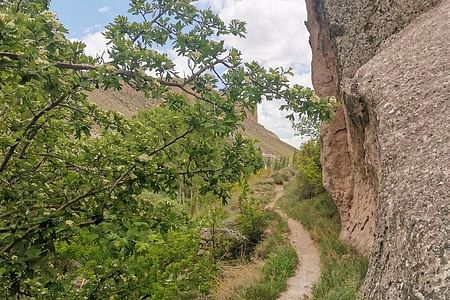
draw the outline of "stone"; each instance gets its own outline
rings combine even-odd
[[[336,201],[342,220],[342,238],[370,257],[369,269],[363,288],[366,299],[450,299],[450,66],[450,0],[307,0],[308,19],[313,55],[313,85],[321,96],[335,96],[342,104],[330,124],[323,125],[321,135],[324,185]]]
[[[349,146],[348,131],[345,116],[345,110],[342,106],[336,113],[331,123],[323,125],[321,129],[321,143],[322,147],[321,158],[323,169],[323,180],[325,189],[329,191],[339,210],[342,227],[340,235],[341,239],[353,245],[362,253],[368,255],[374,239],[375,220],[374,216],[376,191],[375,192],[376,183],[371,182],[377,177],[368,175],[362,178],[362,174],[368,174],[363,170],[358,170],[366,166],[359,161],[355,160],[359,155],[355,146]],[[366,172],[373,172],[373,169]]]

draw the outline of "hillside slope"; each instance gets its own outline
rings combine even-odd
[[[129,118],[137,114],[139,111],[151,108],[152,106],[159,105],[157,101],[146,98],[143,93],[137,91],[128,86],[124,86],[121,91],[105,90],[97,90],[92,92],[89,96],[90,100],[95,103],[100,107],[104,109],[121,112],[125,117]],[[261,125],[257,123],[257,117],[251,115],[243,124],[244,127],[243,134],[248,137],[257,140],[259,146],[265,157],[275,158],[284,156],[291,157],[297,149],[281,140],[280,140],[278,136]]]

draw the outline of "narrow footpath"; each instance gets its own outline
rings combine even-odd
[[[276,202],[283,196],[284,190],[283,186],[277,184],[276,189],[276,194],[273,201],[265,207],[266,209],[273,210],[280,215],[283,219],[287,220],[290,232],[289,239],[298,256],[299,262],[295,275],[288,280],[288,288],[279,298],[279,300],[300,300],[311,296],[311,292],[313,285],[320,279],[320,255],[317,246],[315,245],[308,232],[300,223],[295,220],[290,218],[283,212],[279,209],[274,209],[276,206]]]

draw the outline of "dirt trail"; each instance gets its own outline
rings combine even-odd
[[[287,220],[290,231],[289,238],[293,247],[296,251],[299,261],[295,275],[288,280],[288,288],[279,298],[279,300],[300,300],[311,296],[311,292],[312,286],[320,279],[320,255],[317,248],[306,229],[298,222],[288,217],[285,213],[278,209],[274,210],[286,220]],[[277,201],[283,196],[284,191],[283,186],[276,185],[276,195],[274,199],[270,204],[266,206],[266,209],[274,209]]]

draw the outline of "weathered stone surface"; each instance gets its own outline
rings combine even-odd
[[[354,245],[364,253],[370,253],[370,265],[364,289],[367,299],[450,299],[450,235],[450,18],[450,0],[345,0],[307,0],[312,20],[308,21],[313,51],[313,68],[320,70],[312,73],[315,89],[337,96],[343,104],[343,112],[338,112],[331,124],[323,128],[321,137],[324,154],[324,183],[338,204],[343,224],[342,237]],[[337,78],[338,89],[332,90],[327,83],[331,77]],[[334,66],[329,61],[333,56],[330,49],[334,51],[336,74],[330,66]],[[345,132],[347,141],[343,137]]]
[[[371,60],[358,70],[354,78],[346,89],[354,89],[348,92],[370,100],[378,119],[379,152],[382,163],[379,173],[380,188],[379,193],[377,237],[364,290],[368,299],[450,299],[450,92],[450,0],[446,0],[436,8],[420,17],[397,35]]]
[[[364,162],[352,160],[352,158],[367,157],[357,152],[365,150],[356,148],[357,145],[349,145],[349,134],[355,138],[362,134],[367,135],[358,138],[373,142],[373,139],[369,135],[374,134],[373,130],[366,133],[358,127],[353,127],[347,126],[345,115],[344,105],[336,113],[333,120],[330,124],[324,124],[321,129],[321,140],[322,150],[321,157],[323,168],[324,186],[331,194],[336,203],[339,210],[342,224],[341,238],[355,246],[361,252],[368,255],[374,239],[374,231],[375,217],[374,219],[376,190],[377,184],[373,182],[377,177],[372,174],[375,170],[374,164],[378,162],[377,158],[368,156]],[[377,151],[371,149],[370,153],[377,153]],[[365,147],[370,149],[370,145],[366,143]],[[347,132],[349,127],[352,132]],[[352,117],[358,119],[357,115]],[[347,102],[351,101],[347,98]]]
[[[310,43],[312,50],[313,59],[312,60],[312,79],[315,89],[316,94],[320,96],[339,96],[339,84],[337,62],[331,39],[323,18],[322,9],[320,1],[306,0],[307,10],[308,16],[306,26],[310,33]]]
[[[336,113],[333,120],[330,124],[323,124],[321,130],[321,141],[322,147],[321,156],[321,160],[323,167],[323,179],[324,187],[330,191],[331,195],[336,202],[341,215],[341,220],[342,224],[346,224],[349,220],[347,207],[351,205],[351,201],[353,197],[353,182],[350,159],[348,151],[347,136],[347,130],[345,120],[344,111],[342,107]]]
[[[338,196],[334,198],[339,203],[346,204],[339,209],[345,214],[340,218],[351,220],[343,225],[341,237],[355,246],[363,253],[368,254],[373,243],[375,222],[373,215],[377,197],[378,181],[376,169],[379,163],[377,148],[377,122],[372,108],[367,106],[366,100],[346,94],[341,91],[342,82],[352,77],[359,68],[373,57],[388,38],[406,26],[419,15],[440,1],[438,0],[411,1],[367,0],[306,0],[308,11],[307,26],[311,34],[310,43],[313,51],[312,72],[313,82],[316,92],[322,96],[335,96],[344,103],[344,114],[347,130],[347,151],[350,163],[350,171],[344,174],[332,165],[345,165],[344,155],[330,157],[324,164],[324,177],[337,184],[324,184],[331,193]],[[340,182],[354,181],[346,186],[351,189],[342,194]],[[325,132],[322,132],[322,140],[328,140],[332,145],[334,137],[332,131],[330,136],[325,139]],[[351,199],[338,198],[345,194]],[[349,176],[342,180],[342,175]]]
[[[324,0],[307,0],[312,2],[318,14],[321,14],[320,19],[323,25],[329,33],[329,37],[336,52],[338,71],[339,78],[352,77],[358,69],[373,57],[385,41],[394,34],[398,32],[418,16],[440,2],[442,0]]]

